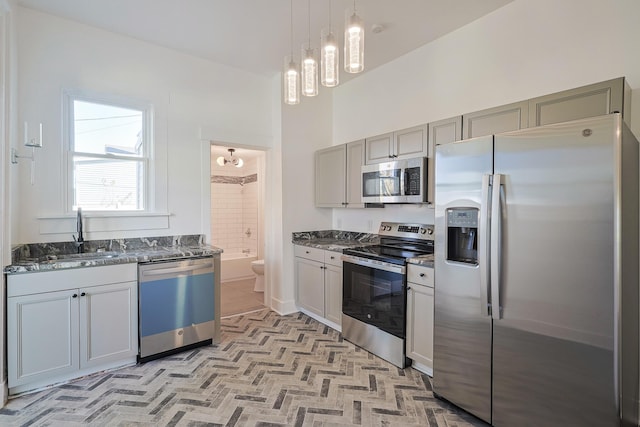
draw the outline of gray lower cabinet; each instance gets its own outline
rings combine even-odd
[[[137,263],[7,275],[7,349],[9,394],[16,394],[76,378],[103,370],[135,363],[138,351]]]
[[[342,268],[341,253],[298,245],[294,245],[296,288],[296,301],[299,309],[317,320],[330,326],[341,331],[342,299]]]
[[[528,113],[529,105],[528,101],[524,101],[479,111],[463,115],[463,139],[467,139],[522,129],[528,127]]]
[[[631,89],[623,77],[539,97],[529,100],[529,126],[532,127],[609,114],[616,112],[622,113],[623,119],[628,123],[630,118]]]
[[[362,177],[361,168],[364,163],[365,140],[361,140],[330,147],[315,152],[315,207],[337,207],[360,208],[364,207],[361,198]]]
[[[408,264],[407,269],[407,295],[406,356],[413,361],[413,367],[429,375],[433,375],[433,339],[434,297],[434,269],[412,264]]]

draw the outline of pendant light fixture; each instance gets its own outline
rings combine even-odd
[[[224,165],[230,164],[238,168],[242,167],[244,163],[242,159],[238,157],[233,157],[233,153],[235,152],[235,149],[231,148],[230,147],[227,151],[229,152],[229,157],[228,159],[222,156],[219,156],[216,160],[217,164],[221,166],[226,166]]]
[[[336,87],[339,83],[339,52],[336,38],[333,32],[331,22],[332,16],[332,0],[329,0],[329,27],[321,30],[321,84],[326,87]]]
[[[364,23],[357,15],[356,11],[355,0],[354,0],[353,13],[348,10],[346,11],[345,30],[345,44],[344,49],[345,71],[349,73],[358,73],[364,71]]]
[[[310,97],[318,95],[318,65],[315,56],[315,49],[311,48],[310,14],[311,2],[308,0],[308,43],[302,47],[301,63],[302,65],[301,72],[302,76],[302,95]]]
[[[300,74],[293,55],[293,14],[292,10],[293,6],[293,0],[290,1],[290,30],[291,38],[290,40],[291,52],[290,56],[286,56],[284,60],[283,79],[283,92],[284,104],[293,105],[300,103]]]

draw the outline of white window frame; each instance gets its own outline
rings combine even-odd
[[[153,164],[154,143],[153,130],[153,106],[148,103],[132,99],[77,90],[63,90],[63,131],[65,142],[65,210],[67,214],[75,212],[74,205],[74,182],[73,159],[74,155],[106,159],[113,158],[127,159],[127,156],[119,156],[78,152],[74,151],[74,100],[102,104],[137,110],[143,111],[143,149],[142,162],[144,170],[143,174],[142,193],[143,209],[135,210],[90,210],[91,215],[108,216],[125,216],[145,214],[154,212],[153,199],[154,183]],[[135,161],[141,161],[136,156]]]

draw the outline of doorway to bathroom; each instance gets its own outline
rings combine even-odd
[[[257,310],[264,308],[263,226],[264,174],[265,156],[263,151],[211,144],[211,243],[224,250],[221,260],[221,317],[227,317]]]

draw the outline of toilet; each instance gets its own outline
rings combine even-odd
[[[264,292],[264,260],[262,259],[260,260],[256,260],[251,262],[251,268],[256,276],[254,288],[254,292]]]

